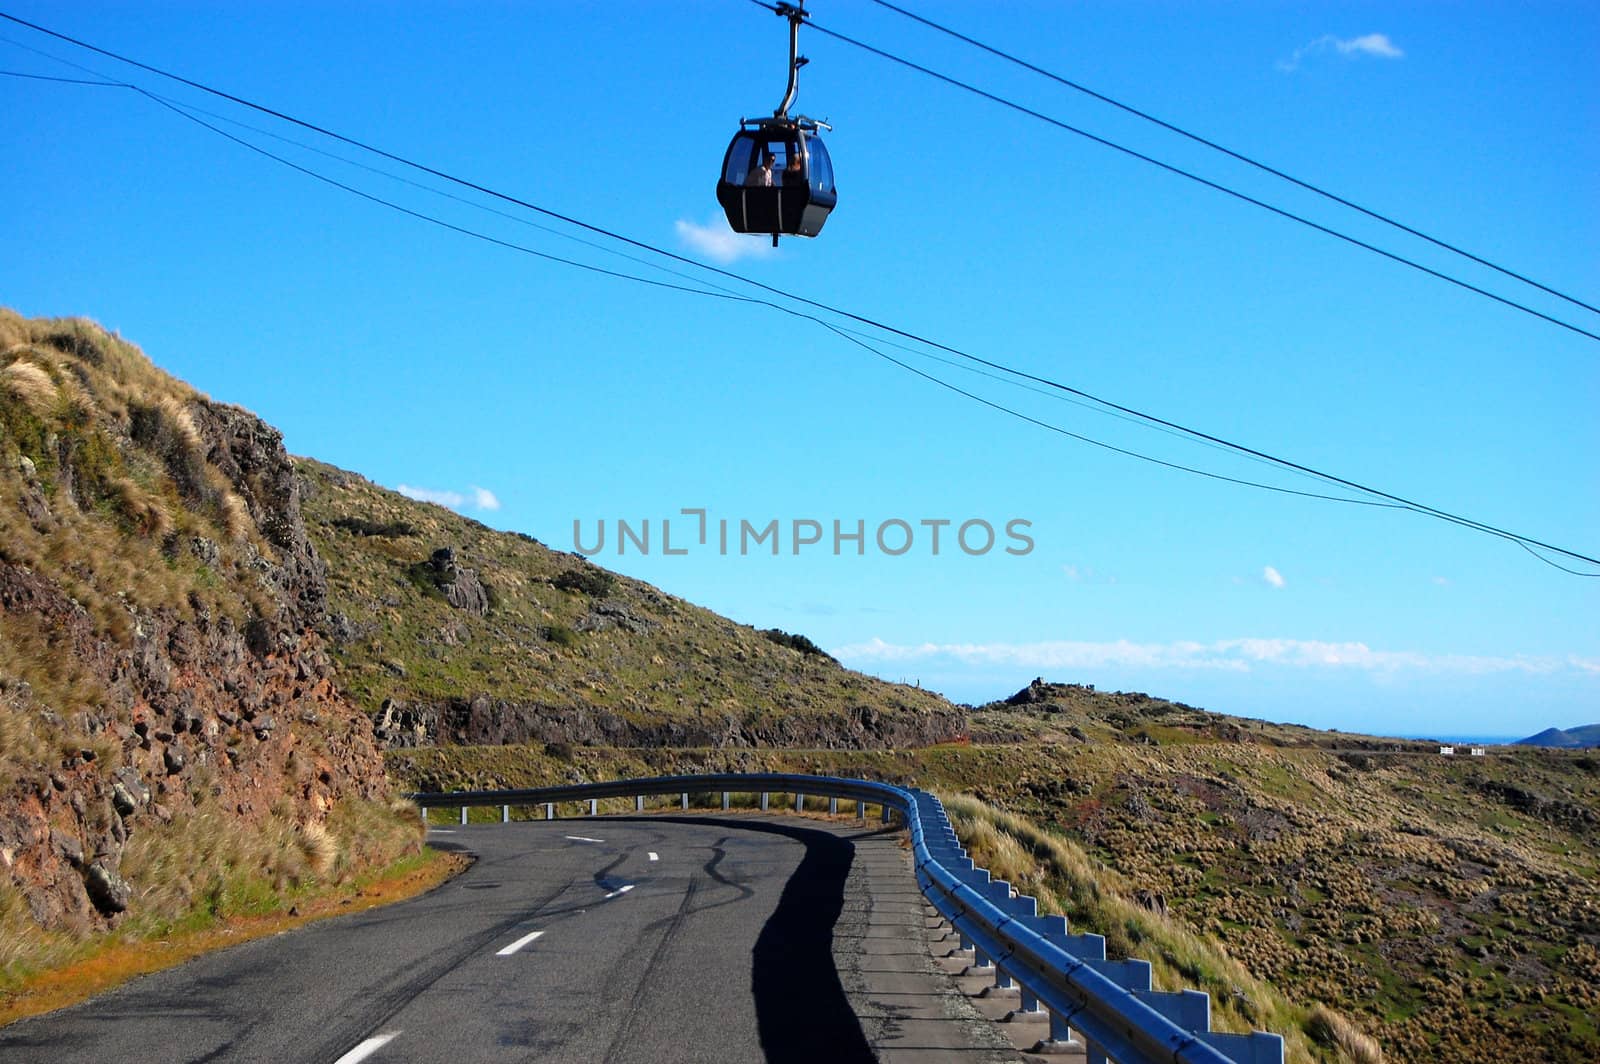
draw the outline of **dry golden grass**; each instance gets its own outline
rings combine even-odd
[[[230,539],[242,540],[255,531],[256,527],[247,507],[242,498],[231,490],[225,490],[221,497],[220,510],[223,527]]]
[[[1106,936],[1108,956],[1136,956],[1151,961],[1156,987],[1169,990],[1191,987],[1209,992],[1213,1001],[1213,1029],[1240,1031],[1267,1029],[1285,1037],[1286,1059],[1297,1062],[1324,1059],[1370,1064],[1383,1058],[1374,1041],[1332,1010],[1299,1005],[1270,985],[1254,977],[1217,942],[1196,933],[1168,915],[1152,912],[1132,901],[1121,878],[1097,864],[1078,845],[1019,816],[995,808],[967,794],[943,799],[953,825],[975,862],[1023,893],[1037,897],[1040,911],[1066,915],[1078,932],[1089,931]],[[1326,1018],[1313,1030],[1313,1016]]]
[[[282,932],[321,919],[358,912],[412,898],[434,888],[466,868],[469,862],[460,854],[428,850],[402,858],[376,874],[341,885],[336,889],[298,899],[294,908],[257,915],[233,915],[196,928],[167,930],[159,937],[119,936],[94,943],[76,941],[69,936],[55,936],[53,955],[58,965],[20,980],[8,978],[0,989],[0,1027],[22,1018],[71,1005],[112,988],[136,976],[170,968],[202,954]],[[0,883],[0,974],[16,967],[14,953],[27,942],[22,924],[10,922],[6,886]],[[34,944],[31,961],[47,956]]]
[[[201,449],[201,438],[190,413],[180,400],[169,394],[159,399],[158,408],[179,444],[192,455]]]
[[[47,371],[34,362],[20,359],[9,363],[0,374],[0,381],[7,393],[19,400],[35,415],[44,416],[52,411],[58,398],[58,388]]]
[[[333,868],[339,853],[338,840],[322,824],[308,823],[300,827],[296,841],[312,874],[319,877],[324,876]]]
[[[161,499],[142,488],[130,478],[122,477],[114,480],[110,486],[122,511],[140,534],[148,538],[163,539],[173,531],[174,519]]]
[[[1319,1003],[1311,1010],[1305,1025],[1307,1033],[1318,1042],[1336,1050],[1342,1058],[1360,1064],[1380,1064],[1385,1059],[1382,1050],[1374,1039],[1360,1030],[1339,1012]]]

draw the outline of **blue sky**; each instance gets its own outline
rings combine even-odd
[[[282,427],[290,447],[572,550],[574,521],[613,533],[596,560],[748,623],[804,632],[854,666],[976,702],[1005,695],[1036,676],[1151,692],[1226,712],[1391,733],[1516,735],[1600,719],[1600,581],[1563,575],[1507,543],[1412,514],[1266,493],[1139,463],[1016,420],[909,374],[813,323],[769,309],[606,279],[432,227],[290,171],[125,91],[4,78],[0,302],[31,315],[87,315],[139,343],[163,368]],[[841,201],[821,237],[771,248],[724,234],[712,183],[737,118],[769,111],[783,94],[784,23],[743,0],[673,4],[65,4],[11,0],[0,8],[594,224],[1301,463],[1590,555],[1600,552],[1600,345],[808,32],[798,110],[828,120]],[[927,4],[916,10],[1593,303],[1600,297],[1600,97],[1592,71],[1600,14],[1591,4]],[[1598,332],[1600,316],[1489,273],[858,0],[816,6],[816,21]],[[393,172],[391,164],[9,24],[0,27],[0,70],[79,76],[22,44],[216,113],[227,130],[404,206],[535,249],[678,283],[682,280],[529,226],[571,227],[452,189],[517,217],[494,215],[226,123],[240,122]],[[1042,421],[1165,460],[1305,490],[1314,484],[1089,410],[887,347],[883,351]],[[660,550],[663,519],[678,549],[698,530],[686,508],[783,532],[781,554]],[[794,521],[867,527],[865,554],[792,544]],[[968,556],[948,539],[967,520],[997,529],[995,549]],[[617,520],[653,527],[652,553],[615,554]],[[879,551],[872,532],[900,520],[915,534],[904,555]],[[1005,554],[1010,520],[1027,520],[1031,552]],[[952,521],[935,556],[925,521]]]

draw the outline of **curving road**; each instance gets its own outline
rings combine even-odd
[[[0,1029],[0,1062],[250,1061],[330,1064],[499,1061],[664,1062],[810,1061],[1015,1060],[1008,1043],[978,1018],[929,961],[922,907],[896,832],[795,818],[742,816],[716,818],[656,817],[569,820],[433,829],[434,845],[467,849],[479,857],[467,872],[429,895],[399,905],[323,922],[232,948],[140,980],[81,1005]]]

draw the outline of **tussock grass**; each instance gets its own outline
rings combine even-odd
[[[64,931],[46,932],[33,920],[27,903],[8,877],[0,875],[0,991],[33,973],[66,960],[81,948],[79,936]]]
[[[204,396],[155,367],[137,347],[87,321],[76,319],[28,319],[0,308],[0,496],[22,504],[0,506],[0,558],[52,578],[87,610],[96,630],[122,643],[131,634],[133,609],[165,609],[186,620],[203,611],[241,621],[272,606],[253,565],[256,555],[272,553],[234,484],[208,459],[197,419]],[[188,546],[198,539],[219,544],[221,557],[203,565]]]
[[[1341,1058],[1361,1064],[1381,1064],[1384,1058],[1380,1048],[1374,1039],[1360,1030],[1343,1015],[1326,1005],[1319,1004],[1314,1006],[1306,1020],[1305,1028],[1308,1034],[1319,1043],[1335,1050]]]
[[[203,922],[191,929],[173,925],[159,934],[131,935],[126,928],[105,939],[76,939],[69,935],[54,935],[53,962],[45,971],[17,964],[13,959],[19,944],[31,946],[34,959],[44,956],[37,943],[12,935],[34,926],[26,917],[12,923],[15,907],[0,884],[0,1027],[17,1019],[74,1004],[136,976],[168,968],[210,951],[277,933],[329,916],[345,915],[410,898],[433,888],[470,864],[459,854],[425,850],[407,855],[331,889],[299,896],[295,905],[262,915],[230,917]]]
[[[1076,844],[1024,818],[989,805],[968,794],[942,798],[953,825],[976,863],[1038,901],[1040,911],[1066,915],[1075,931],[1105,935],[1108,957],[1138,956],[1151,962],[1156,987],[1170,991],[1190,987],[1211,993],[1213,1029],[1241,1032],[1262,1028],[1284,1036],[1288,1061],[1335,1060],[1371,1064],[1383,1058],[1375,1043],[1344,1018],[1321,1006],[1303,1007],[1251,975],[1221,944],[1197,934],[1171,917],[1148,910],[1131,899],[1121,878],[1098,864]]]
[[[47,371],[34,362],[20,359],[9,363],[0,374],[0,381],[7,393],[19,400],[36,415],[44,415],[51,411],[57,402],[58,392],[57,386]]]
[[[142,926],[153,928],[239,915],[256,915],[288,907],[297,896],[316,888],[348,883],[359,874],[421,849],[422,833],[414,815],[376,801],[348,798],[336,803],[326,822],[296,823],[279,814],[255,824],[246,823],[211,805],[169,824],[133,835],[123,856],[122,873],[134,889],[133,910]]]

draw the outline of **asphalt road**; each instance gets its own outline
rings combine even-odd
[[[875,1056],[842,985],[833,932],[848,892],[864,893],[860,862],[851,876],[856,843],[893,844],[874,828],[779,817],[654,817],[563,820],[434,829],[435,845],[459,846],[479,855],[470,870],[434,892],[406,903],[323,922],[232,948],[136,981],[84,1004],[0,1029],[0,1061],[54,1062],[301,1061],[333,1064],[536,1060],[598,1062],[869,1061]]]

